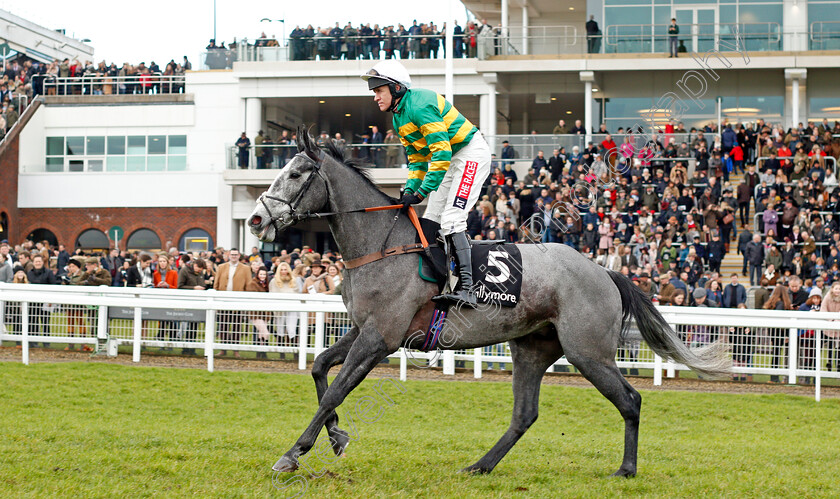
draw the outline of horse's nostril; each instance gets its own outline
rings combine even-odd
[[[253,216],[251,219],[251,225],[256,226],[260,225],[262,221],[261,217],[259,216]]]

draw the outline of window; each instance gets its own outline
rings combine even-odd
[[[158,154],[166,154],[166,136],[149,136],[148,139],[148,151],[147,151],[149,155]]]
[[[37,242],[47,241],[53,248],[56,248],[58,244],[58,240],[54,233],[46,228],[40,228],[36,229],[29,234],[26,239],[30,241]]]
[[[47,153],[46,151],[47,156],[62,156],[64,148],[64,137],[47,137],[47,147],[46,145]]]
[[[181,237],[178,246],[181,251],[193,252],[196,251],[205,251],[211,249],[213,246],[213,242],[209,233],[202,229],[194,228],[185,232]]]
[[[187,135],[160,135],[144,136],[125,136],[46,137],[44,172],[106,172],[183,171],[187,170],[186,150]]]
[[[105,137],[100,136],[98,137],[87,137],[87,155],[105,155]]]
[[[129,250],[158,250],[162,249],[162,244],[160,239],[156,233],[149,229],[143,228],[135,231],[127,238],[126,247]]]
[[[9,229],[9,220],[8,216],[6,212],[0,212],[0,240],[4,239],[8,239]]]
[[[145,154],[145,150],[146,136],[128,136],[128,155],[141,155]]]
[[[813,97],[809,99],[809,120],[821,121],[823,117],[829,118],[831,120],[840,120],[840,98],[830,97]]]
[[[79,234],[76,241],[76,248],[79,248],[87,250],[107,250],[110,246],[110,241],[105,233],[96,229],[88,229]]]
[[[84,137],[66,137],[66,155],[78,155],[76,156],[84,155],[84,146],[85,144]]]
[[[108,148],[107,155],[126,155],[126,137],[122,136],[112,136],[107,138]]]

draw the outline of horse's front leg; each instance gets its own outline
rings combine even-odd
[[[331,367],[344,363],[352,346],[359,334],[359,328],[353,325],[349,332],[343,336],[334,344],[315,359],[312,370],[312,374],[316,387],[319,404],[328,388],[328,374]],[[349,442],[349,435],[338,427],[338,416],[334,410],[327,418],[326,426],[335,455],[341,455]]]
[[[338,406],[343,402],[346,397],[366,376],[377,364],[381,360],[398,348],[399,344],[390,348],[377,329],[367,324],[362,327],[358,337],[353,343],[344,365],[334,381],[327,389],[321,398],[316,414],[306,429],[289,451],[284,454],[272,467],[273,471],[288,472],[295,471],[298,467],[298,459],[312,448],[322,428]]]

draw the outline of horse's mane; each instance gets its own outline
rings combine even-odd
[[[372,165],[363,159],[351,158],[346,157],[345,152],[338,146],[334,140],[330,139],[327,143],[327,153],[334,159],[348,167],[367,181],[369,184],[378,189],[378,187],[373,180],[369,170]]]

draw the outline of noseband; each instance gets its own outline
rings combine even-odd
[[[277,222],[292,224],[306,219],[312,216],[310,212],[297,213],[297,208],[306,192],[314,179],[315,175],[321,176],[320,171],[324,157],[324,152],[319,149],[317,157],[314,153],[306,152],[300,152],[295,157],[303,155],[314,162],[314,167],[298,192],[290,201],[279,197],[270,195],[266,193],[261,194],[258,200],[263,206],[270,218],[269,223],[275,228],[275,234],[279,234],[280,232]],[[271,210],[265,201],[265,199],[273,200],[286,205],[289,207],[289,212],[285,214],[277,216],[272,214]]]

